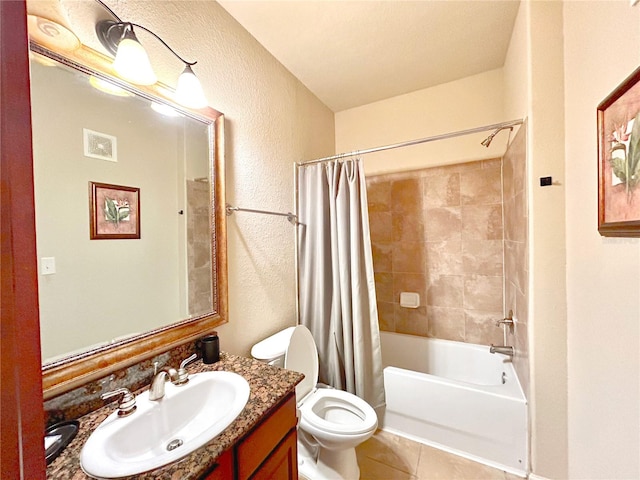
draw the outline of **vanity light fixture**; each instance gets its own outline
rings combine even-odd
[[[208,104],[200,83],[191,67],[198,62],[188,62],[178,55],[165,41],[152,31],[141,25],[130,22],[124,22],[106,5],[100,0],[95,0],[113,15],[116,20],[103,20],[97,23],[95,28],[97,36],[100,42],[115,58],[113,66],[116,72],[124,79],[132,83],[140,85],[151,85],[156,83],[157,79],[145,50],[135,35],[134,28],[143,30],[150,34],[158,40],[175,56],[186,66],[178,80],[175,96],[177,102],[191,108],[205,108]]]

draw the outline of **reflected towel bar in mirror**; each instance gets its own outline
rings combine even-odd
[[[296,215],[290,212],[285,213],[270,211],[251,209],[236,207],[226,204],[226,215],[229,216],[236,212],[245,212],[286,217],[289,222],[296,226],[299,224],[298,219]]]

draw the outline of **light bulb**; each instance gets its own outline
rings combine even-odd
[[[113,66],[116,72],[124,79],[132,83],[140,85],[151,85],[157,82],[157,78],[152,68],[147,53],[137,39],[133,31],[129,27],[125,33],[123,39],[119,42],[115,59]]]
[[[190,108],[195,108],[197,109],[206,107],[208,103],[203,91],[202,86],[192,70],[190,65],[186,65],[184,70],[178,80],[176,92],[176,99],[180,104]]]
[[[97,77],[92,74],[89,78],[90,85],[99,90],[111,95],[125,97],[132,96],[132,94],[120,87],[112,83]]]
[[[168,105],[155,102],[151,102],[151,108],[155,111],[165,116],[170,117],[177,117],[181,115],[173,108]]]

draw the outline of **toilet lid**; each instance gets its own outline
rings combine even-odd
[[[298,403],[309,393],[315,388],[318,380],[318,355],[316,346],[312,335],[308,328],[302,325],[298,325],[294,330],[291,336],[285,356],[285,368],[291,370],[304,374],[305,378],[296,387],[296,397]]]

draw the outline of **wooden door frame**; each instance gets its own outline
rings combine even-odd
[[[0,335],[0,445],[0,477],[7,480],[20,479],[36,480],[45,478],[45,469],[43,438],[44,426],[37,279],[37,264],[35,234],[29,69],[29,51],[26,21],[26,4],[24,0],[0,0],[0,258]]]

